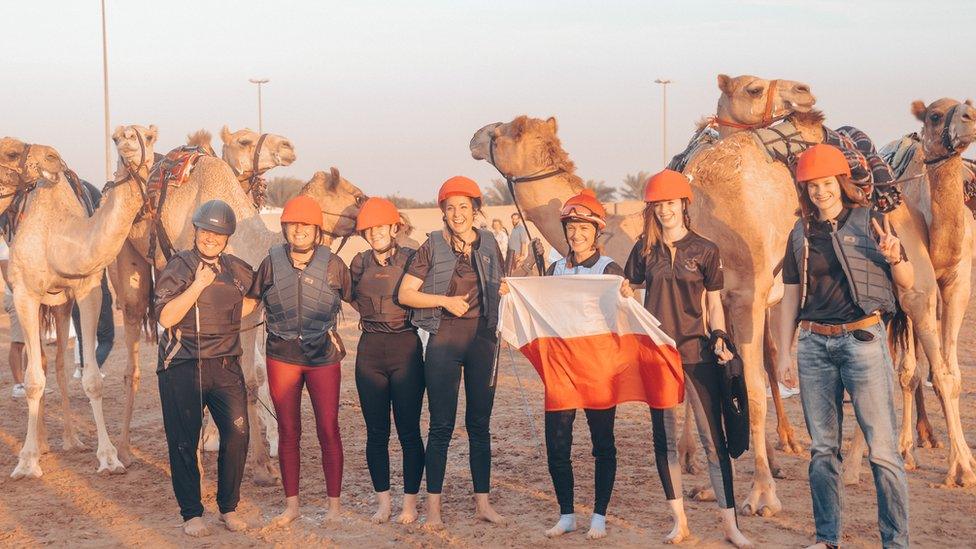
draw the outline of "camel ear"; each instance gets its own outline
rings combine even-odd
[[[966,99],[963,103],[969,106],[973,106],[973,102],[972,99]]]
[[[117,126],[112,135],[112,137],[113,141],[118,142],[118,141],[123,135],[125,127],[121,125]]]
[[[924,102],[920,100],[912,101],[911,107],[911,111],[914,116],[920,121],[924,122],[925,118],[926,106]]]
[[[717,78],[717,83],[718,87],[722,92],[723,94],[731,96],[732,94],[732,78],[727,75],[723,74],[719,74]]]
[[[328,186],[330,190],[335,190],[338,186],[341,181],[341,177],[339,171],[336,167],[330,167],[330,172],[331,178],[329,182]]]
[[[227,125],[224,125],[221,130],[221,138],[224,144],[229,144],[231,140],[232,134],[229,129]]]
[[[557,132],[558,128],[557,121],[555,117],[549,117],[545,122],[554,136]]]
[[[146,140],[150,142],[154,141],[158,135],[158,130],[156,126],[151,124],[148,129],[148,134],[147,132]]]

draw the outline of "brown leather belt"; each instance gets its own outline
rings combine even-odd
[[[822,324],[806,320],[800,321],[799,326],[801,328],[822,336],[833,337],[845,334],[855,330],[868,328],[880,322],[881,320],[879,315],[875,314],[849,323],[834,325],[826,324]]]

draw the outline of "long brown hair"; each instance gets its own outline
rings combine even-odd
[[[852,181],[849,176],[843,175],[834,176],[837,180],[841,191],[841,200],[844,207],[849,208],[870,206],[870,202],[865,192]],[[798,214],[808,222],[817,217],[819,210],[810,198],[807,183],[799,183],[798,195],[800,207]]]
[[[659,246],[663,246],[663,227],[654,212],[654,203],[652,202],[647,204],[643,212],[644,226],[643,236],[644,242],[642,253],[642,257],[648,257],[653,249]],[[690,200],[686,198],[681,198],[683,223],[686,229],[691,230],[691,220],[689,209]]]

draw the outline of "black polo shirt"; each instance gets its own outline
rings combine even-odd
[[[708,332],[704,316],[704,292],[722,290],[724,282],[721,260],[718,248],[714,243],[689,230],[687,235],[674,243],[675,256],[672,260],[670,249],[663,245],[653,247],[646,258],[643,254],[644,238],[639,239],[632,250],[624,269],[625,276],[632,284],[645,284],[646,293],[644,305],[661,323],[661,328],[675,340],[683,364],[692,364],[715,361],[714,355],[708,348]]]
[[[476,262],[473,258],[471,253],[466,254],[453,250],[458,259],[450,282],[446,296],[467,296],[468,310],[461,318],[477,318],[482,316],[482,301]],[[414,255],[405,272],[419,279],[424,280],[430,268],[433,257],[432,245],[429,237],[420,247]],[[482,241],[479,233],[472,245],[472,251],[480,248]],[[496,246],[499,264],[501,265],[501,258]],[[447,242],[450,246],[450,238]]]

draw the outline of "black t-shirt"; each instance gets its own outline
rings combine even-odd
[[[683,365],[714,361],[714,355],[708,348],[708,332],[704,316],[704,292],[722,290],[724,282],[721,260],[718,248],[713,242],[689,230],[687,235],[674,243],[675,255],[672,261],[670,249],[663,245],[654,247],[645,259],[643,255],[644,239],[639,239],[632,250],[624,269],[626,278],[633,284],[645,284],[645,308],[661,322],[661,328],[675,340]]]
[[[464,254],[455,250],[454,252],[458,259],[446,296],[466,296],[469,308],[461,318],[478,318],[482,315],[481,295],[476,264],[471,254]],[[407,268],[407,273],[421,280],[425,278],[429,270],[433,254],[432,246],[429,238],[419,248]],[[480,234],[472,244],[472,250],[479,249],[482,242]],[[500,255],[496,246],[496,254]]]
[[[615,262],[611,262],[604,267],[603,274],[610,275],[614,275],[624,277],[624,270]],[[591,268],[598,262],[601,257],[601,253],[597,252],[578,265],[582,267],[587,268]],[[546,276],[552,276],[556,265],[555,261],[554,263],[550,264],[546,271]],[[570,256],[572,256],[574,252],[570,252]]]
[[[809,245],[807,269],[807,295],[805,303],[799,312],[798,319],[827,324],[841,324],[851,322],[864,317],[865,313],[857,304],[853,297],[849,283],[833,246],[832,229],[829,221],[814,220],[810,223],[808,237]],[[791,246],[788,242],[783,264],[782,276],[784,284],[801,284],[798,261]],[[851,212],[850,208],[844,208],[836,219],[838,229],[844,226]],[[883,218],[881,214],[872,211],[872,218],[883,224]],[[902,246],[902,255],[905,260],[905,252]]]
[[[194,308],[199,308],[200,334],[196,329],[197,315],[193,306],[177,324],[164,331],[159,342],[159,356],[162,361],[161,368],[171,361],[232,356],[242,355],[239,333],[244,293],[252,282],[253,272],[246,262],[230,254],[222,254],[218,262],[220,271],[213,283],[202,291]],[[195,278],[197,266],[202,259],[194,250],[182,252],[171,258],[155,282],[155,309],[157,316],[170,301],[187,290]]]
[[[353,305],[358,308],[358,301],[370,291],[366,288],[383,288],[382,295],[371,295],[372,301],[397,306],[396,321],[388,322],[361,320],[362,331],[370,333],[399,333],[415,329],[409,321],[408,311],[399,305],[396,293],[406,267],[417,250],[398,246],[394,254],[385,265],[379,265],[375,255],[370,249],[353,257],[350,267],[353,299]],[[373,280],[363,279],[369,275]]]
[[[340,362],[346,354],[337,333],[332,333],[325,340],[323,345],[303,350],[300,340],[285,340],[269,332],[267,332],[266,356],[272,359],[293,364],[309,366],[325,365]],[[351,280],[349,270],[340,257],[331,253],[327,265],[327,277],[329,286],[344,301],[348,303],[352,300]],[[272,261],[269,254],[262,262],[258,268],[252,285],[247,293],[248,297],[264,301],[264,297],[274,284]],[[288,258],[292,261],[289,253]]]

